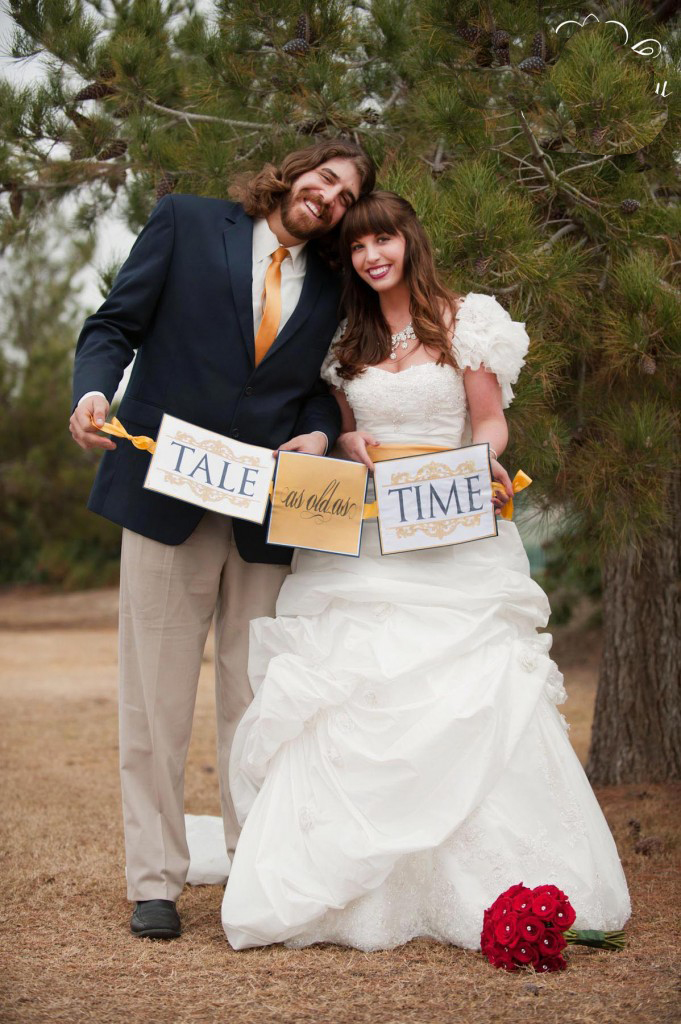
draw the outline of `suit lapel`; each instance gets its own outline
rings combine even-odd
[[[311,313],[315,305],[324,280],[324,273],[319,259],[315,253],[309,251],[308,255],[306,271],[299,300],[292,314],[272,344],[262,361],[266,361],[270,356],[288,342],[295,333],[305,322]]]
[[[232,221],[223,233],[223,237],[232,286],[233,299],[241,330],[242,338],[248,353],[250,361],[254,365],[254,340],[252,294],[252,268],[253,220],[242,210],[238,210],[227,218]]]

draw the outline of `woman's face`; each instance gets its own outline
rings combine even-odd
[[[351,245],[351,257],[354,270],[368,285],[378,292],[387,292],[403,281],[406,244],[404,237],[398,233],[391,235],[384,233],[367,235],[355,240]]]

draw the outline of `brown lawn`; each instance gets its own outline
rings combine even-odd
[[[615,834],[631,888],[634,908],[627,949],[620,955],[576,949],[566,974],[540,977],[528,972],[510,976],[493,969],[477,954],[419,939],[395,951],[368,954],[337,947],[316,947],[301,951],[273,948],[235,953],[225,941],[219,921],[222,887],[187,888],[180,901],[185,933],[172,944],[133,939],[128,929],[130,907],[125,898],[117,764],[115,591],[50,597],[31,591],[0,595],[0,695],[3,726],[2,869],[3,970],[0,979],[1,1022],[93,1022],[99,1024],[214,1021],[226,1024],[403,1024],[536,1021],[542,1024],[661,1024],[681,1019],[681,984],[679,978],[679,786],[633,785],[601,790],[598,795]],[[571,737],[581,758],[585,757],[591,720],[597,658],[597,635],[559,634],[554,651],[566,674]],[[210,648],[202,676],[187,774],[186,805],[194,813],[219,813],[215,768]]]

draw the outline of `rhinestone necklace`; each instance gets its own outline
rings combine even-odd
[[[409,340],[417,339],[411,322],[405,328],[398,332],[391,335],[391,350],[389,358],[392,360],[397,360],[397,350],[398,346],[405,350],[408,348]]]

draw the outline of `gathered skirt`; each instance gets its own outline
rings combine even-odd
[[[514,523],[499,521],[499,537],[444,548],[382,556],[375,522],[365,523],[359,559],[299,550],[282,588],[274,618],[255,619],[251,625],[249,673],[255,696],[238,728],[232,751],[229,785],[243,827],[224,896],[222,918],[228,941],[237,949],[281,942],[293,947],[328,941],[366,950],[388,949],[421,935],[473,949],[479,948],[483,912],[510,884],[554,883],[567,893],[577,913],[576,928],[621,929],[630,913],[628,890],[612,835],[570,742],[558,706],[565,698],[562,676],[549,655],[551,636],[536,630],[547,625],[550,610],[546,596],[530,576],[527,558]]]

